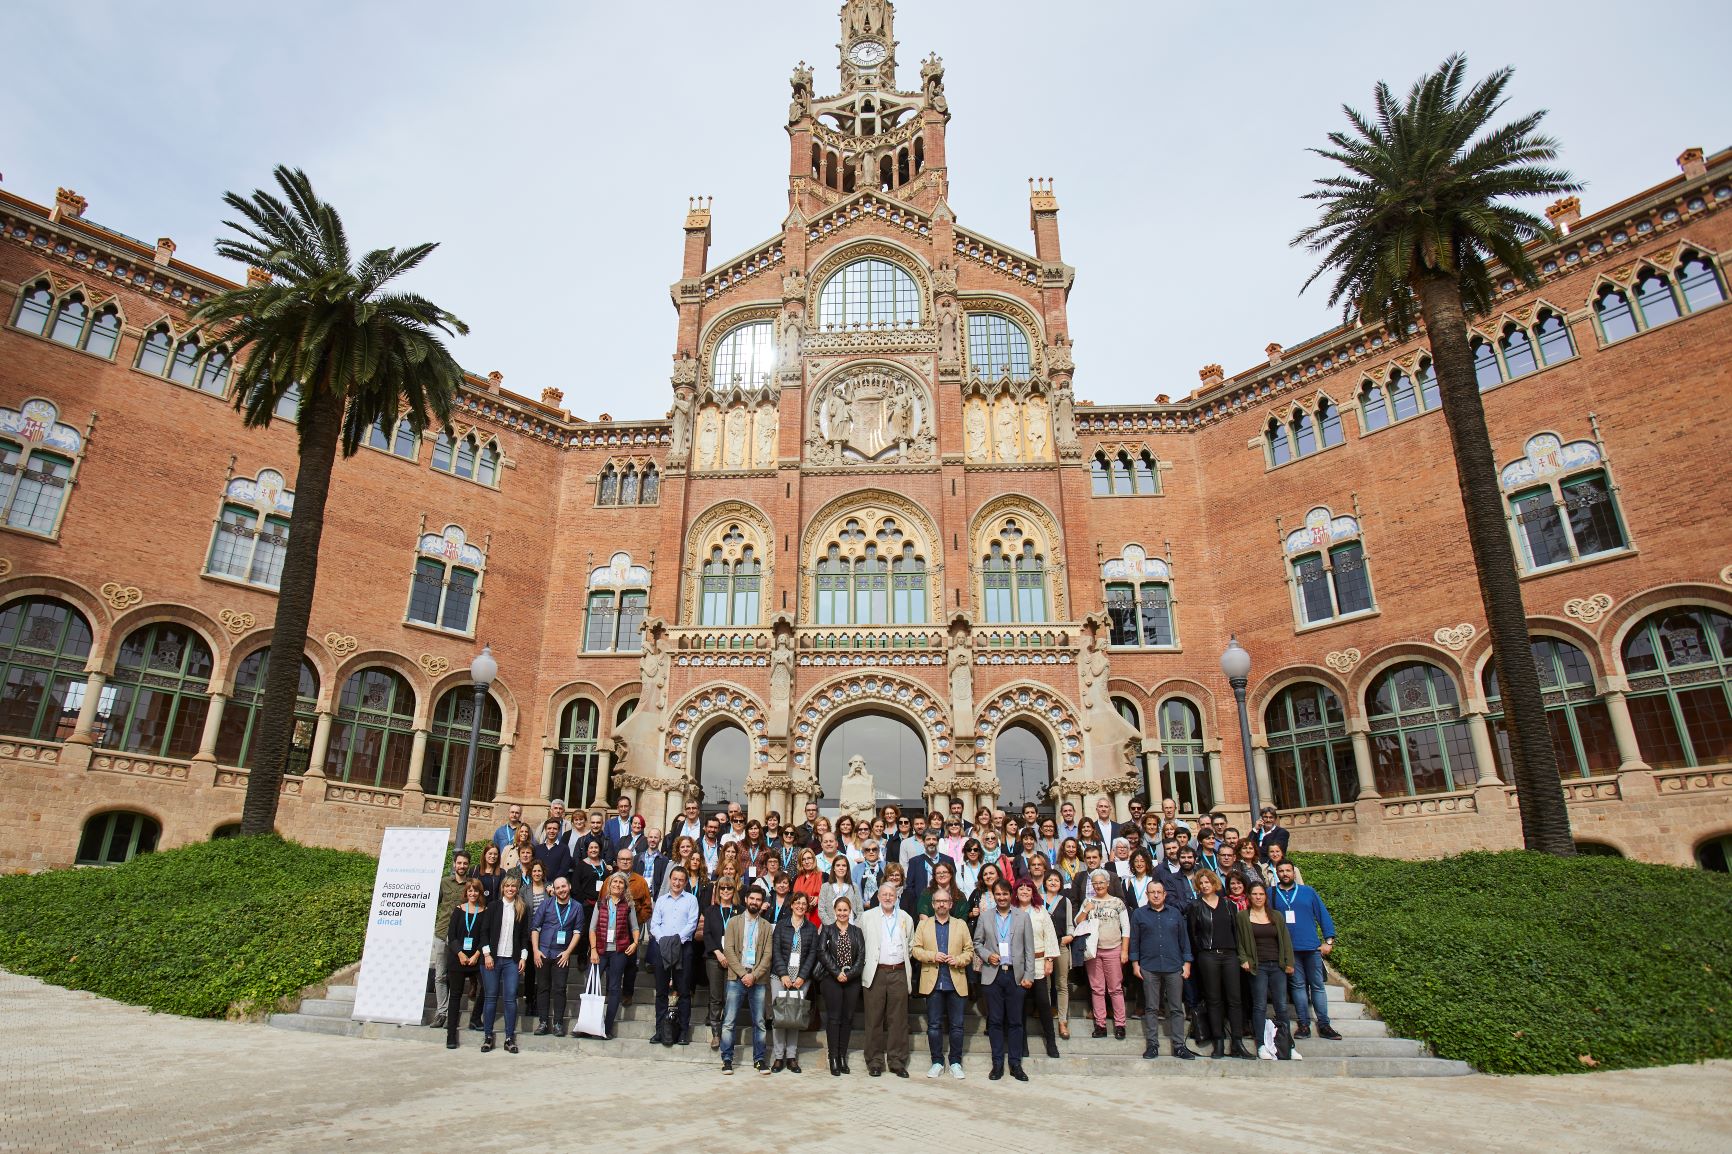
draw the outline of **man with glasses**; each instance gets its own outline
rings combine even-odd
[[[1143,819],[1147,810],[1146,804],[1139,798],[1134,798],[1128,803],[1129,821],[1130,828],[1141,834]]]
[[[684,803],[681,816],[677,816],[667,832],[665,840],[668,846],[673,847],[681,836],[689,836],[695,841],[701,837],[703,830],[699,804],[696,800],[688,800]]]
[[[819,805],[814,801],[807,801],[804,807],[804,823],[797,827],[797,844],[801,846],[807,846],[812,844],[816,833],[816,825],[819,815]]]

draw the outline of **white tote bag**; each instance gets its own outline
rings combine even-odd
[[[602,984],[600,966],[592,965],[589,969],[589,973],[585,988],[580,997],[579,1013],[573,1032],[599,1037],[605,1037],[605,994]]]

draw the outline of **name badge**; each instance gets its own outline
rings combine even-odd
[[[1288,925],[1296,924],[1296,915],[1294,910],[1287,910],[1285,913],[1285,920]]]
[[[1001,964],[1009,964],[1010,954],[1010,943],[1008,939],[1000,939],[998,943],[998,954],[1001,959]]]
[[[563,930],[559,930],[556,935],[556,944],[562,946],[566,945],[567,939],[567,933]]]
[[[472,952],[473,949],[471,937],[466,936],[463,940],[462,952]]]

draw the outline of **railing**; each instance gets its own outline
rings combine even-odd
[[[1039,262],[1037,257],[1003,246],[996,245],[983,238],[959,228],[956,232],[955,251],[959,254],[1026,283],[1035,283],[1038,279]]]
[[[1446,816],[1477,813],[1477,802],[1471,790],[1407,798],[1387,799],[1382,802],[1383,816],[1386,820]]]
[[[722,265],[702,279],[704,297],[709,298],[730,287],[775,266],[783,261],[783,240],[778,237],[753,250]]]
[[[59,764],[61,747],[59,743],[19,737],[8,737],[0,740],[0,758],[14,758],[24,761],[33,761],[44,764]]]
[[[126,753],[99,751],[92,756],[90,767],[91,771],[112,772],[160,780],[184,783],[188,780],[189,763],[181,760]]]
[[[1332,825],[1355,824],[1357,820],[1357,809],[1352,803],[1343,805],[1317,806],[1283,812],[1282,821],[1291,828],[1319,827]]]
[[[1680,770],[1658,771],[1653,774],[1656,791],[1661,794],[1695,792],[1724,789],[1732,789],[1732,765],[1721,765]]]

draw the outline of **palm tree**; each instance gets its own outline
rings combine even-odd
[[[353,456],[375,421],[392,428],[402,410],[418,436],[431,419],[446,427],[463,374],[439,335],[467,333],[461,320],[418,295],[385,290],[396,277],[417,267],[437,245],[374,249],[355,262],[338,211],[317,197],[306,173],[280,166],[273,172],[284,199],[258,189],[248,199],[229,191],[223,201],[245,220],[224,222],[237,236],[217,241],[216,252],[269,275],[249,278],[248,286],[214,296],[196,311],[194,319],[220,334],[238,363],[233,401],[247,426],[268,426],[283,398],[298,391],[299,460],[287,548],[281,578],[256,749],[243,812],[242,835],[271,833],[291,744],[299,671],[313,601],[324,516],[337,450]]]
[[[1493,264],[1528,286],[1537,281],[1528,246],[1553,235],[1542,219],[1508,204],[1509,198],[1551,196],[1580,188],[1567,171],[1546,166],[1556,157],[1557,142],[1536,132],[1544,110],[1492,129],[1488,124],[1503,107],[1511,70],[1502,68],[1465,91],[1467,60],[1456,54],[1414,85],[1403,102],[1382,82],[1375,89],[1376,120],[1344,107],[1352,130],[1329,133],[1330,148],[1311,150],[1345,170],[1320,179],[1306,198],[1322,202],[1320,218],[1292,241],[1324,256],[1305,287],[1329,272],[1336,276],[1329,304],[1343,304],[1348,322],[1379,316],[1395,334],[1405,334],[1417,315],[1424,322],[1451,440],[1471,545],[1509,726],[1525,847],[1564,856],[1574,852],[1567,812],[1530,644],[1522,596],[1467,334],[1467,317],[1489,311],[1494,293]]]

